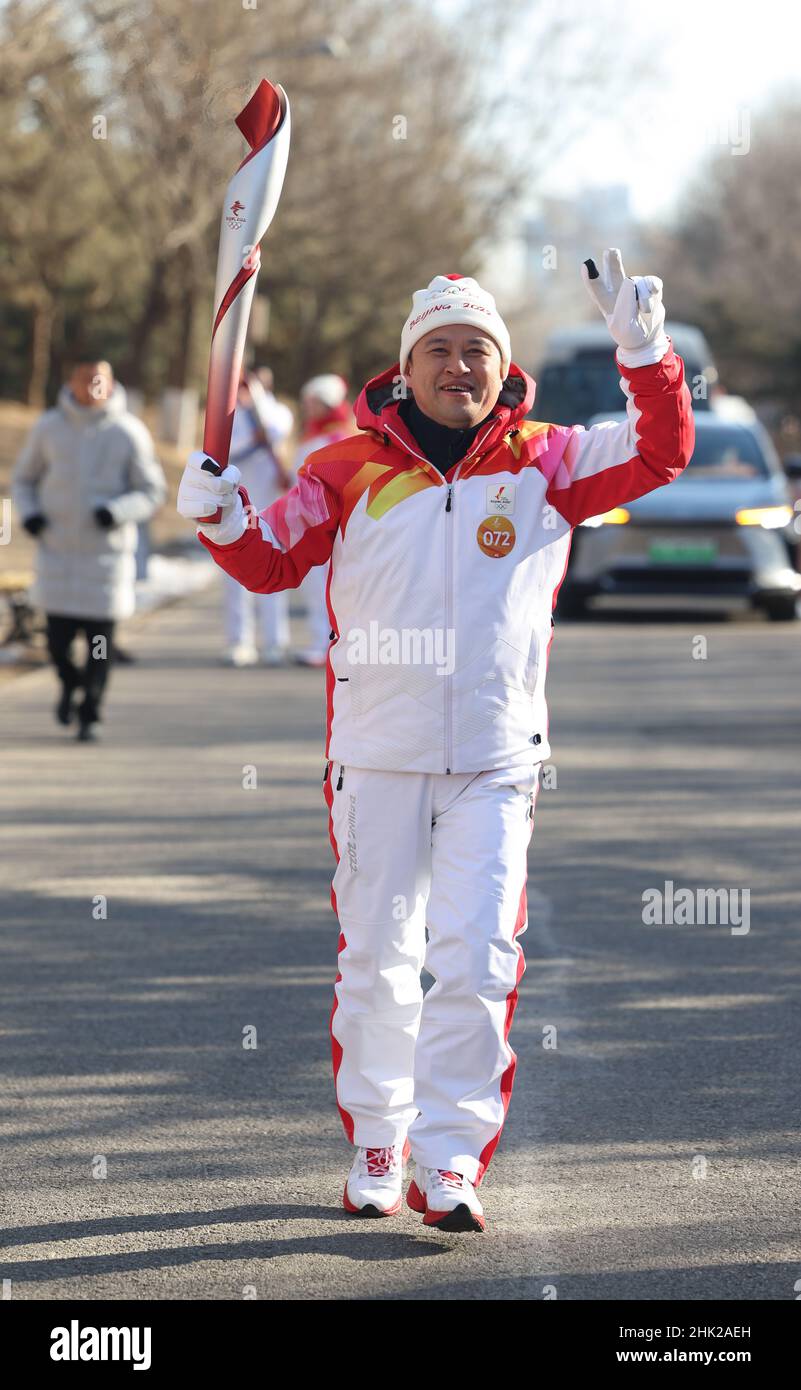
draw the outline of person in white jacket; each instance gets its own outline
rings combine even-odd
[[[127,411],[125,389],[115,380],[110,364],[101,360],[78,360],[59,393],[55,408],[44,412],[30,432],[12,473],[12,499],[25,530],[38,541],[36,579],[31,596],[46,612],[49,652],[62,685],[55,715],[66,726],[77,716],[79,740],[95,739],[114,649],[115,622],[134,614],[138,522],[148,520],[163,503],[168,492],[163,471],[155,456],[151,436],[143,423]],[[82,667],[75,664],[72,653],[74,639],[82,631],[88,650]]]
[[[272,389],[272,374],[267,367],[241,374],[228,461],[237,467],[254,505],[263,510],[290,488],[292,479],[282,460],[281,449],[294,428],[291,409],[276,399]],[[255,665],[260,656],[265,665],[279,665],[286,659],[289,646],[288,596],[286,592],[260,595],[251,594],[229,576],[224,575],[224,618],[226,642],[225,662],[236,667]]]
[[[299,472],[307,457],[320,448],[345,438],[354,432],[352,411],[347,396],[347,381],[336,373],[324,373],[310,379],[301,387],[300,396],[302,431],[294,461],[295,473]],[[312,567],[299,587],[305,603],[309,643],[295,656],[298,664],[314,667],[326,666],[330,635],[326,595],[329,573],[329,565]]]
[[[625,277],[619,251],[608,250],[601,273],[588,261],[581,272],[615,342],[628,418],[583,430],[530,419],[536,383],[512,360],[509,333],[492,297],[471,278],[443,274],[414,294],[396,363],[367,383],[354,406],[360,433],[309,455],[291,492],[261,515],[252,510],[237,475],[190,456],[178,494],[179,511],[194,518],[223,513],[219,524],[199,522],[198,537],[219,565],[256,593],[297,586],[312,566],[330,563],[325,796],[336,860],[332,900],[340,925],[337,978],[330,1027],[336,1098],[345,1134],[356,1151],[341,1200],[348,1212],[386,1218],[400,1210],[404,1158],[416,1160],[406,1202],[428,1225],[447,1231],[483,1231],[486,1222],[478,1192],[498,1143],[510,1102],[517,1059],[508,1038],[525,964],[519,938],[526,929],[527,856],[542,761],[550,755],[545,683],[555,601],[567,566],[572,529],[675,479],[690,459],[694,440],[692,404],[682,365],[665,333],[661,282],[656,276]],[[423,964],[435,980],[424,997],[420,977]]]

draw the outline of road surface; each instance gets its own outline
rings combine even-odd
[[[334,1103],[328,1033],[338,934],[328,898],[333,863],[322,791],[322,673],[302,669],[229,671],[220,667],[219,599],[215,588],[151,616],[130,639],[140,663],[114,671],[103,745],[78,745],[52,719],[53,677],[40,671],[2,689],[4,870],[0,1016],[2,1181],[0,1275],[10,1298],[273,1299],[793,1299],[801,1270],[798,1173],[801,1148],[799,630],[755,621],[606,619],[558,627],[549,678],[553,759],[539,799],[530,857],[530,924],[521,940],[527,963],[512,1033],[519,1069],[506,1128],[481,1192],[489,1226],[485,1236],[440,1236],[409,1211],[382,1222],[352,1219],[338,1205],[351,1156]],[[750,891],[750,930],[735,932],[723,922],[644,924],[643,893],[683,887]]]

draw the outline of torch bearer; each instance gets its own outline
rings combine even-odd
[[[251,148],[228,184],[221,220],[203,442],[203,450],[212,457],[202,467],[215,473],[222,472],[227,464],[248,323],[260,261],[259,243],[270,225],[278,205],[284,179],[290,144],[290,107],[285,91],[263,79],[235,122]],[[221,507],[213,515],[202,518],[204,525],[221,521]]]

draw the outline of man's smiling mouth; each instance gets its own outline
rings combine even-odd
[[[453,384],[441,386],[439,389],[450,393],[459,394],[472,394],[473,386],[465,383],[466,384]]]

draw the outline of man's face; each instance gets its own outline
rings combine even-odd
[[[451,428],[467,429],[478,423],[488,415],[496,403],[502,386],[500,349],[493,339],[473,326],[456,324],[437,328],[415,343],[405,375],[420,409],[432,419]]]
[[[301,396],[300,403],[301,417],[304,424],[308,425],[328,414],[330,408],[316,397],[312,395]]]
[[[101,360],[95,362],[78,364],[72,371],[69,381],[69,388],[79,405],[93,407],[103,405],[107,400],[113,388],[114,382],[112,369],[109,363]]]

